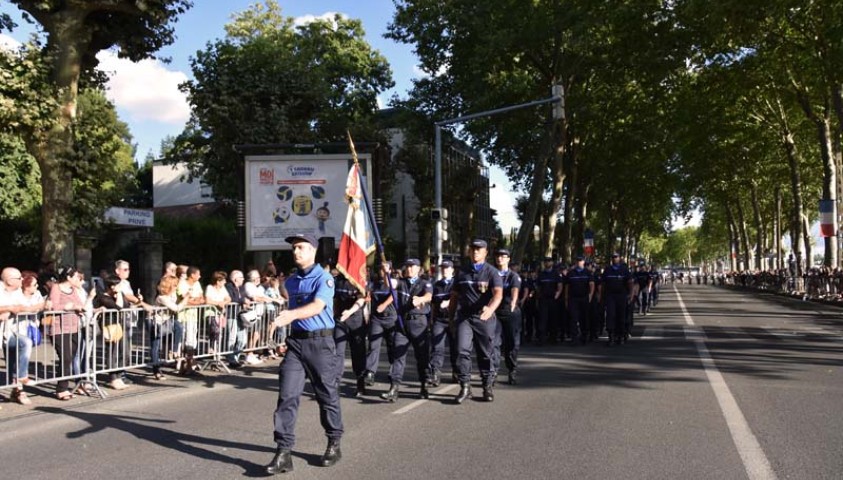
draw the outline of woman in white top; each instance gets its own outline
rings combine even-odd
[[[220,339],[220,332],[225,330],[227,321],[226,315],[226,306],[231,303],[231,299],[225,286],[227,277],[227,273],[220,271],[213,272],[211,283],[208,284],[205,290],[205,316],[208,326],[208,337],[214,351],[218,351],[218,342]]]
[[[164,320],[168,320],[176,315],[186,307],[189,299],[186,297],[179,300],[177,296],[177,288],[179,281],[175,276],[167,275],[160,280],[157,288],[159,293],[156,299],[156,306],[165,307],[161,314]],[[153,375],[155,379],[160,380],[165,378],[160,369],[160,349],[163,338],[159,335],[152,335],[152,340],[151,351]],[[179,322],[173,322],[173,334],[176,335],[176,330],[180,330],[180,326]],[[180,368],[181,360],[180,359],[176,369]]]

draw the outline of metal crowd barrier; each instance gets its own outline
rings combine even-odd
[[[187,307],[175,313],[164,307],[156,307],[149,311],[137,308],[79,313],[59,311],[48,311],[37,314],[16,315],[2,324],[2,358],[0,362],[0,390],[19,386],[19,379],[25,374],[29,385],[74,382],[76,390],[83,388],[102,397],[107,395],[99,386],[127,370],[136,370],[162,365],[173,365],[185,355],[192,355],[199,370],[212,369],[229,372],[228,363],[238,360],[237,356],[272,348],[284,342],[289,327],[276,328],[272,321],[283,307],[273,304],[253,303],[251,309],[244,309],[238,304],[229,304],[223,309],[208,305]]]

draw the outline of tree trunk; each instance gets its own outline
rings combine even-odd
[[[791,192],[793,203],[790,222],[791,224],[791,246],[796,262],[796,273],[797,277],[801,277],[803,272],[802,254],[804,249],[802,237],[802,226],[803,204],[801,178],[800,168],[801,160],[801,155],[797,149],[792,135],[787,124],[785,124],[782,134],[782,139],[787,157],[790,171],[791,187]]]
[[[776,207],[774,225],[774,236],[775,234],[774,244],[776,263],[776,268],[779,269],[783,268],[783,258],[781,244],[782,233],[781,226],[782,204],[782,195],[780,186],[776,186],[775,191],[775,203]]]
[[[579,194],[578,189],[578,180],[577,149],[572,147],[569,152],[570,168],[570,174],[566,181],[567,187],[565,195],[564,216],[564,222],[560,242],[560,254],[568,260],[572,260],[573,245],[571,240],[574,220],[573,218],[574,204]]]
[[[551,255],[552,253],[555,236],[556,225],[559,212],[561,208],[563,189],[566,177],[564,169],[564,162],[566,143],[565,137],[566,127],[563,122],[559,122],[557,140],[551,166],[551,175],[552,187],[550,203],[549,224],[549,233],[546,244],[544,246],[545,256]]]
[[[738,269],[737,261],[739,250],[739,246],[737,228],[732,210],[728,201],[724,203],[724,208],[726,213],[729,230],[729,239],[730,247],[729,245],[730,257],[730,267],[731,271],[737,271]]]
[[[550,155],[541,155],[535,165],[533,175],[532,183],[523,222],[519,230],[512,254],[512,260],[513,264],[521,264],[527,243],[533,238],[534,228],[537,224],[537,215],[539,210],[539,206],[545,203],[542,201],[547,173],[547,167]],[[552,135],[549,131],[548,150],[552,141]]]
[[[751,268],[752,260],[752,254],[749,247],[749,239],[742,202],[739,195],[735,202],[737,215],[739,236],[740,234],[741,247],[744,257],[744,268],[748,270]]]
[[[588,193],[591,185],[585,185],[578,188],[578,192],[582,192],[576,197],[574,205],[575,209],[573,216],[574,221],[573,244],[572,252],[576,255],[585,254],[584,249],[584,235],[586,224],[586,220],[588,200]]]
[[[617,211],[617,202],[610,205],[608,217],[606,239],[606,249],[603,255],[607,257],[614,252],[615,234],[614,232],[616,227],[617,219],[616,221]]]
[[[73,154],[73,125],[76,119],[79,80],[83,53],[87,50],[91,37],[91,32],[83,27],[84,12],[71,10],[58,17],[53,25],[47,51],[52,53],[52,79],[57,90],[58,109],[55,113],[56,122],[50,131],[40,132],[38,145],[30,146],[30,152],[38,162],[41,172],[42,200],[42,238],[41,261],[43,265],[52,262],[69,262],[73,260],[72,243],[73,225],[71,207],[73,201],[72,174],[69,167]]]
[[[766,243],[765,225],[764,225],[762,220],[759,201],[758,197],[757,186],[754,182],[750,183],[751,198],[753,210],[754,221],[756,229],[756,244],[755,267],[758,270],[766,270],[763,261],[765,257],[764,247]]]
[[[808,220],[807,213],[802,217],[802,230],[805,248],[806,260],[805,266],[806,270],[810,269],[814,263],[813,260],[813,249],[811,243],[810,228]]]

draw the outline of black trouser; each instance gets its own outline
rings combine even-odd
[[[595,296],[589,306],[590,310],[590,321],[592,339],[596,339],[601,336],[605,325],[605,311],[602,305]]]
[[[528,342],[533,340],[537,313],[534,299],[529,299],[524,303],[523,314],[523,338]]]
[[[496,334],[496,338],[494,368],[495,372],[499,371],[502,360],[510,373],[517,370],[518,362],[518,354],[520,349],[521,327],[521,310],[516,307],[515,311],[510,312],[507,306],[497,310],[496,314],[498,321],[498,326]]]
[[[334,334],[337,349],[338,363],[338,382],[342,378],[344,370],[346,345],[348,344],[351,354],[352,370],[355,378],[359,378],[365,373],[366,369],[367,352],[366,349],[367,325],[364,323],[361,314],[360,318],[351,317],[345,322],[337,322]]]
[[[274,438],[279,448],[291,450],[295,444],[295,436],[294,431],[301,395],[304,389],[306,379],[310,380],[319,408],[321,425],[329,439],[338,440],[342,437],[343,429],[338,391],[336,343],[332,335],[301,339],[291,336],[286,339],[287,352],[279,370],[279,392],[277,405],[274,415]]]
[[[627,320],[628,297],[626,293],[609,293],[604,296],[604,301],[606,316],[606,327],[609,333],[610,338],[620,338],[626,333],[625,331]]]
[[[79,349],[80,337],[78,332],[66,333],[52,336],[52,341],[54,345],[61,369],[60,371],[56,373],[55,377],[69,376],[73,374],[72,368],[73,360]],[[69,380],[61,380],[57,382],[56,389],[57,393],[69,391]]]
[[[429,373],[432,375],[439,375],[444,363],[444,356],[446,340],[448,345],[449,353],[449,358],[452,372],[457,372],[456,364],[458,351],[455,338],[450,329],[447,319],[439,319],[433,322],[431,330],[431,353],[429,365]]]
[[[462,385],[468,385],[471,377],[471,352],[473,346],[476,352],[478,367],[484,386],[491,385],[494,377],[494,372],[492,367],[493,343],[497,322],[494,316],[485,321],[479,319],[479,314],[460,318],[457,322],[457,337],[459,354],[458,361],[459,380]]]
[[[538,300],[538,315],[536,328],[537,340],[540,342],[547,340],[548,332],[549,327],[556,321],[555,317],[556,301],[552,296],[548,298],[542,298]]]
[[[430,334],[426,315],[414,315],[404,319],[405,331],[395,328],[394,333],[394,343],[395,355],[390,370],[390,382],[398,385],[402,383],[409,346],[412,344],[419,380],[422,383],[426,382],[430,353]]]
[[[572,325],[572,332],[575,334],[578,328],[580,338],[583,342],[587,340],[591,331],[589,324],[589,317],[590,303],[587,297],[571,297],[569,299],[568,310],[570,322]]]
[[[369,348],[366,360],[366,370],[373,373],[377,372],[379,361],[382,341],[386,338],[388,363],[392,364],[394,359],[394,330],[396,327],[396,318],[390,318],[385,319],[379,317],[372,316],[369,326]]]

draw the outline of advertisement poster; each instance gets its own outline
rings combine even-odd
[[[246,236],[247,250],[287,250],[291,247],[284,240],[288,235],[306,233],[318,238],[333,237],[337,246],[340,242],[348,207],[344,197],[347,175],[353,162],[351,154],[315,154],[311,155],[266,155],[246,157]],[[365,176],[369,170],[370,154],[357,155]],[[366,177],[367,186],[371,192],[371,181]]]

